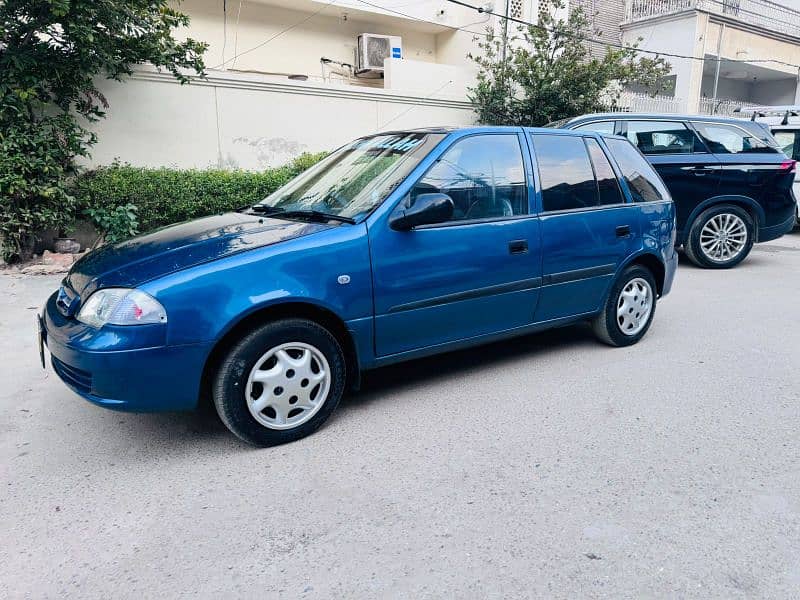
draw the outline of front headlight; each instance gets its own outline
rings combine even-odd
[[[132,325],[162,323],[167,322],[167,316],[164,308],[157,300],[148,294],[138,289],[116,288],[106,288],[97,291],[91,295],[81,308],[77,316],[78,320],[88,325],[99,328],[106,324],[121,325]]]

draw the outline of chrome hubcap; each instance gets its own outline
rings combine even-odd
[[[299,426],[311,419],[324,404],[330,390],[331,376],[329,364],[325,357],[317,348],[303,342],[290,342],[272,348],[259,359],[249,375],[246,388],[246,400],[251,414],[261,424],[268,428],[283,430]]]
[[[620,293],[617,304],[617,322],[622,333],[629,336],[637,335],[647,323],[652,310],[653,294],[649,283],[644,278],[635,278],[628,282]]]
[[[705,256],[713,262],[727,262],[737,257],[745,248],[747,241],[747,229],[745,223],[738,215],[727,213],[721,213],[708,220],[704,225],[700,233],[700,245]]]

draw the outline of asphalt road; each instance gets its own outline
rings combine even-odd
[[[211,414],[130,415],[105,411],[82,401],[36,363],[33,314],[59,279],[0,276],[0,598],[280,597],[285,598],[662,597],[799,597],[800,585],[800,232],[756,249],[740,269],[704,272],[682,262],[672,294],[659,304],[654,324],[642,344],[616,350],[596,343],[586,327],[574,327],[389,368],[369,374],[364,391],[347,399],[326,426],[314,436],[287,446],[257,451],[238,442]]]

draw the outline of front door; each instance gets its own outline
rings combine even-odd
[[[594,137],[581,137],[551,134],[533,134],[531,138],[540,181],[543,272],[543,284],[535,321],[544,322],[589,313],[599,310],[618,267],[640,240],[640,221],[637,207],[626,201],[605,151]]]
[[[394,231],[383,220],[372,226],[369,233],[374,287],[376,356],[382,357],[482,336],[524,326],[532,322],[540,285],[541,266],[538,219],[530,212],[527,171],[529,163],[522,152],[521,136],[514,133],[475,134],[455,140],[415,185],[402,204],[411,205],[418,194],[436,192],[448,194],[455,204],[455,212],[449,222],[417,227],[409,231]]]

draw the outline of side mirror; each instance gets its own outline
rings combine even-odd
[[[389,224],[392,229],[400,231],[406,231],[420,225],[439,223],[447,221],[452,217],[454,210],[454,203],[448,194],[440,193],[425,193],[417,196],[415,203],[410,207],[398,210],[390,217]]]

